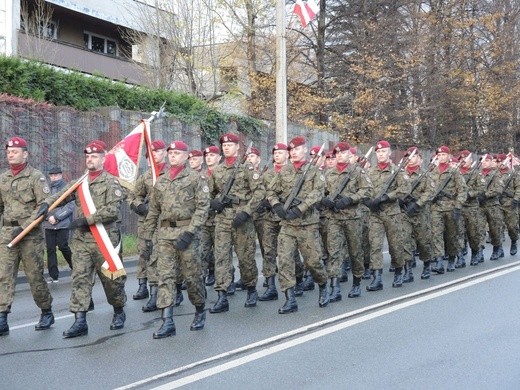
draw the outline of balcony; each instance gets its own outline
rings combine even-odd
[[[127,59],[90,51],[78,46],[54,40],[46,40],[18,31],[18,56],[24,58],[37,60],[48,64],[89,74],[99,74],[111,79],[125,82],[137,85],[146,85],[146,79],[142,68],[131,61]]]

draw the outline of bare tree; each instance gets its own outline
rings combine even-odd
[[[20,23],[21,31],[25,33],[23,44],[26,46],[26,51],[29,58],[41,61],[47,61],[52,57],[53,47],[51,41],[57,38],[58,22],[53,19],[53,9],[51,5],[44,0],[24,0],[21,2],[20,17]]]

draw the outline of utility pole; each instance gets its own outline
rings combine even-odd
[[[276,117],[275,121],[276,137],[276,143],[287,143],[287,77],[286,72],[287,68],[286,63],[286,25],[285,4],[285,0],[277,0],[276,5]]]

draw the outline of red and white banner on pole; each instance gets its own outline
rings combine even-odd
[[[307,25],[307,24],[314,20],[316,16],[319,12],[319,7],[314,0],[309,0],[305,1],[301,0],[296,0],[293,9],[293,13],[295,13],[299,18],[304,29]]]

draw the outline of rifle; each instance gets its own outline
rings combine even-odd
[[[482,162],[487,154],[486,154],[479,159],[478,164],[475,160],[471,166],[471,170],[469,174],[466,179],[466,183],[469,183],[473,178],[477,172],[480,172],[480,167],[481,169]]]
[[[333,193],[329,194],[329,196],[327,197],[330,201],[334,202],[337,198],[343,191],[346,187],[350,180],[355,168],[352,168],[349,173],[345,175],[340,183],[335,189]],[[367,161],[373,151],[374,147],[372,146],[362,159],[363,160],[359,160],[363,163]],[[360,162],[358,162],[359,166]]]
[[[413,195],[414,192],[422,181],[424,177],[434,169],[437,156],[435,156],[429,164],[426,170],[420,174],[418,178],[412,182],[410,191],[408,193],[403,199],[403,202],[406,204],[417,201],[417,200]]]
[[[504,197],[502,196],[507,196],[511,198],[513,198],[513,194],[507,191],[507,189],[517,174],[517,170],[516,170],[513,168],[511,173],[507,180],[504,184],[504,189],[500,196],[499,196],[501,200]],[[509,155],[507,158],[509,159]]]
[[[431,202],[434,203],[439,200],[439,199],[443,194],[443,192],[446,187],[453,177],[454,172],[459,170],[460,167],[462,163],[462,161],[458,163],[456,167],[448,172],[448,175],[444,180],[437,188],[434,195],[431,199]]]
[[[312,159],[309,164],[306,164],[303,172],[296,183],[291,192],[289,196],[286,200],[283,207],[285,211],[289,211],[290,207],[296,206],[302,203],[301,201],[297,199],[297,198],[305,180],[307,173],[311,166],[314,166],[319,159],[322,155],[325,146],[324,142],[316,155]]]
[[[217,200],[228,208],[231,205],[234,199],[229,196],[229,193],[234,183],[236,175],[241,166],[244,164],[247,159],[248,154],[249,154],[252,147],[252,143],[251,141],[248,147],[241,158],[236,164],[231,174],[228,178]]]

